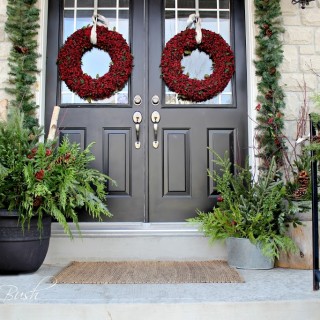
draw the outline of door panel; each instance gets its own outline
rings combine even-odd
[[[63,107],[60,112],[59,119],[59,124],[60,136],[67,134],[71,141],[81,142],[81,146],[85,147],[92,141],[96,142],[93,146],[92,150],[96,157],[94,167],[101,171],[108,173],[117,182],[117,186],[108,185],[108,206],[111,212],[117,212],[113,219],[117,221],[144,221],[144,171],[145,173],[143,147],[138,150],[134,148],[135,135],[134,126],[132,120],[132,109],[114,109],[96,108],[88,109]],[[82,220],[87,220],[87,216],[83,215]],[[115,118],[109,119],[110,113]],[[141,138],[143,142],[143,134]]]
[[[112,221],[145,221],[145,204],[146,200],[145,183],[146,160],[145,155],[145,123],[141,123],[141,130],[140,139],[142,143],[140,149],[135,149],[136,132],[132,117],[135,112],[145,110],[144,98],[139,106],[135,105],[132,101],[135,94],[144,95],[144,85],[143,81],[145,70],[144,58],[145,52],[145,38],[139,36],[144,34],[145,25],[143,1],[136,1],[133,8],[133,3],[129,5],[129,1],[118,1],[118,8],[115,1],[105,0],[99,0],[99,12],[108,17],[110,28],[116,27],[129,42],[135,65],[130,80],[124,89],[109,99],[91,103],[80,99],[68,90],[65,85],[58,80],[57,68],[55,63],[59,48],[74,29],[90,24],[93,11],[93,1],[88,0],[68,1],[49,1],[47,64],[46,126],[49,126],[53,105],[61,105],[59,120],[60,139],[64,135],[68,135],[72,141],[81,142],[81,147],[85,147],[92,141],[96,142],[92,149],[96,157],[93,166],[99,170],[108,174],[117,182],[117,186],[108,185],[108,206],[113,215]],[[88,61],[93,61],[95,67],[102,63],[94,53]],[[83,215],[80,220],[89,220],[87,216]],[[103,63],[109,65],[108,58]],[[58,38],[56,30],[60,30]],[[140,21],[135,24],[131,21]]]
[[[174,130],[163,130],[163,160],[162,158],[163,166],[163,197],[172,196],[190,196],[191,173],[190,170],[190,130],[186,129]]]
[[[244,9],[244,1],[224,1],[200,1],[200,16],[202,20],[202,27],[217,32],[221,31],[222,35],[230,44],[235,53],[236,72],[232,80],[221,95],[203,103],[196,103],[178,100],[177,94],[170,92],[164,84],[159,75],[159,63],[164,45],[171,37],[185,28],[188,15],[195,12],[189,8],[194,5],[194,1],[181,1],[177,2],[168,0],[163,3],[152,3],[149,8],[150,27],[149,32],[149,47],[151,51],[149,63],[149,98],[156,94],[161,97],[160,104],[156,105],[149,103],[149,112],[159,111],[161,118],[159,125],[159,147],[155,150],[149,140],[149,221],[183,221],[187,218],[194,216],[197,208],[206,211],[210,210],[214,204],[217,195],[213,183],[207,178],[207,168],[212,168],[212,156],[207,147],[213,148],[222,155],[227,151],[232,160],[239,160],[240,156],[247,154],[247,129],[246,84]],[[203,71],[206,67],[206,57],[202,57],[198,54],[187,62],[190,74]],[[159,12],[164,12],[165,20],[155,19]],[[149,130],[149,138],[153,135],[152,123],[150,121]],[[229,19],[230,15],[239,17],[231,23]],[[207,74],[213,71],[204,70]],[[163,30],[162,34],[157,30]]]
[[[104,129],[103,146],[103,156],[102,161],[104,165],[103,171],[108,173],[117,183],[117,185],[111,184],[108,187],[108,191],[109,195],[116,195],[131,196],[131,191],[132,169],[130,164],[131,152],[131,133],[130,128],[124,129],[113,129]]]
[[[219,155],[223,156],[227,152],[229,156],[231,163],[234,163],[236,139],[237,135],[237,129],[208,129],[208,147],[215,150]],[[215,183],[208,177],[208,186],[207,193],[209,197],[217,195]],[[207,166],[211,171],[216,170],[220,169],[213,163],[214,157],[212,153],[208,151],[208,164]]]
[[[92,149],[96,156],[94,167],[108,174],[117,181],[117,186],[108,185],[108,206],[114,216],[111,221],[171,222],[184,220],[195,215],[196,208],[209,211],[214,204],[216,196],[215,185],[207,178],[207,168],[213,168],[212,155],[206,147],[215,148],[221,155],[227,150],[232,160],[238,160],[240,155],[247,154],[246,69],[244,11],[244,0],[212,0],[200,1],[200,15],[202,19],[202,27],[220,33],[231,46],[235,53],[236,72],[232,80],[222,94],[204,103],[193,103],[179,100],[176,94],[168,90],[162,80],[159,66],[162,52],[166,42],[173,36],[185,28],[188,15],[194,12],[195,1],[189,0],[176,1],[172,0],[121,0],[117,1],[99,0],[99,12],[110,19],[110,24],[122,33],[129,43],[134,59],[134,68],[127,86],[113,97],[102,101],[91,103],[81,100],[67,90],[66,86],[59,81],[55,62],[59,48],[74,29],[91,23],[91,16],[93,12],[93,0],[69,0],[61,1],[49,0],[47,64],[46,125],[49,126],[53,105],[61,105],[59,120],[60,139],[66,135],[73,141],[79,142],[83,149],[92,141],[96,142]],[[208,73],[211,63],[207,56],[196,52],[191,57],[182,61],[189,73],[201,79],[201,74]],[[98,66],[110,64],[108,59],[100,61],[99,52],[87,60],[93,62],[91,71],[99,74],[106,73]],[[138,150],[134,144],[137,139],[136,126],[132,118],[137,110],[143,116],[139,127],[141,146]],[[158,148],[154,148],[155,128],[150,115],[157,110],[161,117],[157,127]],[[141,104],[133,104],[136,95],[141,95]],[[153,101],[154,96],[159,96],[159,102]],[[87,216],[83,215],[82,220],[88,220]],[[93,70],[94,65],[98,68],[98,72]]]
[[[150,198],[149,216],[151,221],[182,221],[188,217],[194,216],[195,209],[208,210],[213,206],[216,194],[212,188],[208,189],[207,168],[212,167],[211,163],[212,157],[206,147],[213,148],[223,155],[227,150],[231,157],[235,159],[236,142],[238,122],[233,110],[229,113],[231,118],[227,127],[222,120],[225,116],[218,117],[213,110],[208,111],[203,115],[199,109],[190,109],[182,111],[165,108],[161,110],[160,135],[159,139],[161,143],[158,149],[154,149],[150,146],[150,181],[149,200]],[[164,176],[161,178],[162,167]]]

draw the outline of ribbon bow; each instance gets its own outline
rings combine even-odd
[[[201,22],[199,15],[195,14],[191,14],[188,19],[187,22],[187,29],[191,28],[193,24],[195,27],[196,33],[196,37],[195,37],[197,44],[200,44],[202,40]]]
[[[93,45],[96,45],[97,43],[97,37],[96,26],[103,26],[107,28],[108,28],[108,23],[107,19],[103,16],[99,14],[97,14],[92,16],[93,26],[91,30],[90,41]]]

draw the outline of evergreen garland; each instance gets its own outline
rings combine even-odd
[[[259,103],[256,107],[257,113],[257,133],[256,137],[258,144],[258,157],[262,159],[261,164],[262,169],[268,169],[272,158],[274,156],[279,167],[283,164],[283,152],[285,145],[282,132],[284,128],[283,111],[285,107],[284,98],[284,93],[279,84],[280,75],[279,68],[283,60],[283,56],[282,43],[280,38],[284,30],[282,26],[280,0],[255,0],[255,23],[258,27],[258,34],[256,37],[256,51],[257,59],[255,62],[256,70],[256,74],[259,78],[258,87],[258,95],[257,99]]]
[[[11,106],[16,108],[25,114],[25,126],[31,128],[38,125],[38,121],[36,115],[37,106],[34,100],[33,86],[36,82],[36,73],[38,73],[37,62],[38,55],[37,50],[38,44],[36,38],[39,27],[38,23],[40,10],[35,5],[38,0],[8,0],[7,5],[7,20],[5,26],[5,30],[8,35],[9,39],[12,43],[12,46],[8,60],[9,68],[9,79],[10,87],[5,90],[14,97],[10,102]]]

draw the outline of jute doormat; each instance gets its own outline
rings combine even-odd
[[[244,282],[242,278],[236,270],[228,266],[227,261],[191,261],[187,262],[167,261],[135,261],[113,262],[73,262],[54,277],[53,281],[57,283],[88,284],[160,284],[183,283],[240,283]]]

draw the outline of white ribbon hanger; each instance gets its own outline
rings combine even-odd
[[[98,4],[98,0],[95,0],[94,3],[94,13],[92,17],[93,25],[91,32],[90,38],[90,42],[95,45],[97,44],[97,37],[96,26],[102,26],[108,28],[108,23],[107,19],[103,16],[97,13]]]
[[[200,44],[202,40],[201,21],[199,11],[199,0],[195,0],[196,9],[196,13],[194,14],[189,15],[189,17],[187,21],[187,29],[191,28],[193,24],[195,27],[196,33],[196,37],[195,37],[197,44]]]

